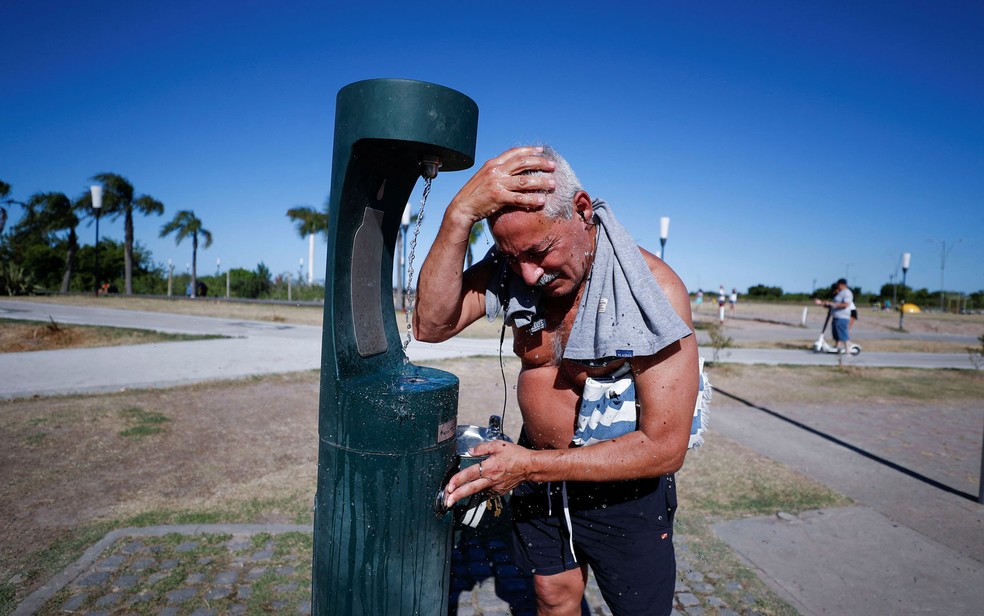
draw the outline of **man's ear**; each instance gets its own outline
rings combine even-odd
[[[576,193],[573,202],[573,207],[574,213],[582,219],[583,221],[593,225],[593,212],[592,201],[588,194],[583,190]]]

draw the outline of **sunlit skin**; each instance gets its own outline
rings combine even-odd
[[[569,220],[549,219],[543,212],[544,194],[553,189],[553,162],[537,156],[538,148],[515,148],[486,163],[450,203],[433,247],[421,269],[413,331],[419,340],[437,343],[453,336],[485,314],[484,291],[495,266],[483,262],[461,273],[470,225],[486,218],[496,243],[512,269],[530,285],[542,284],[540,310],[547,326],[536,333],[514,328],[514,351],[523,363],[517,385],[518,402],[533,450],[499,440],[476,446],[472,454],[489,456],[479,465],[471,465],[451,478],[446,489],[446,506],[486,489],[503,495],[525,481],[613,481],[659,476],[677,471],[684,461],[698,384],[696,337],[682,339],[655,355],[630,359],[640,405],[640,429],[615,439],[585,447],[572,447],[578,405],[586,377],[611,373],[626,360],[591,370],[560,357],[577,312],[584,283],[591,271],[597,230],[592,219],[591,198],[582,190],[573,197],[574,216]],[[540,615],[578,614],[587,571],[581,568],[549,576],[534,575]],[[681,280],[659,259],[642,249],[643,258],[680,317],[692,328],[689,297]],[[519,175],[528,168],[546,171],[545,175]]]

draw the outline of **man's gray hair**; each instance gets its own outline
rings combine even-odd
[[[580,182],[566,159],[550,146],[541,144],[543,150],[541,155],[556,164],[553,174],[555,185],[554,192],[546,195],[546,202],[543,211],[549,218],[570,220],[574,216],[573,205],[573,200],[576,194],[582,190]],[[529,175],[540,175],[544,172],[530,170]]]

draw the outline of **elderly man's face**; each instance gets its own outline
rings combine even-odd
[[[490,220],[490,228],[500,253],[506,258],[510,266],[528,285],[540,287],[546,297],[560,297],[577,291],[586,277],[592,260],[594,246],[592,228],[577,216],[569,220],[548,218],[541,210],[526,211],[517,209],[505,212]]]

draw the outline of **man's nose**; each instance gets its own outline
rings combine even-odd
[[[526,284],[534,287],[536,284],[544,274],[543,268],[536,264],[529,262],[520,262],[520,272],[523,279]]]

